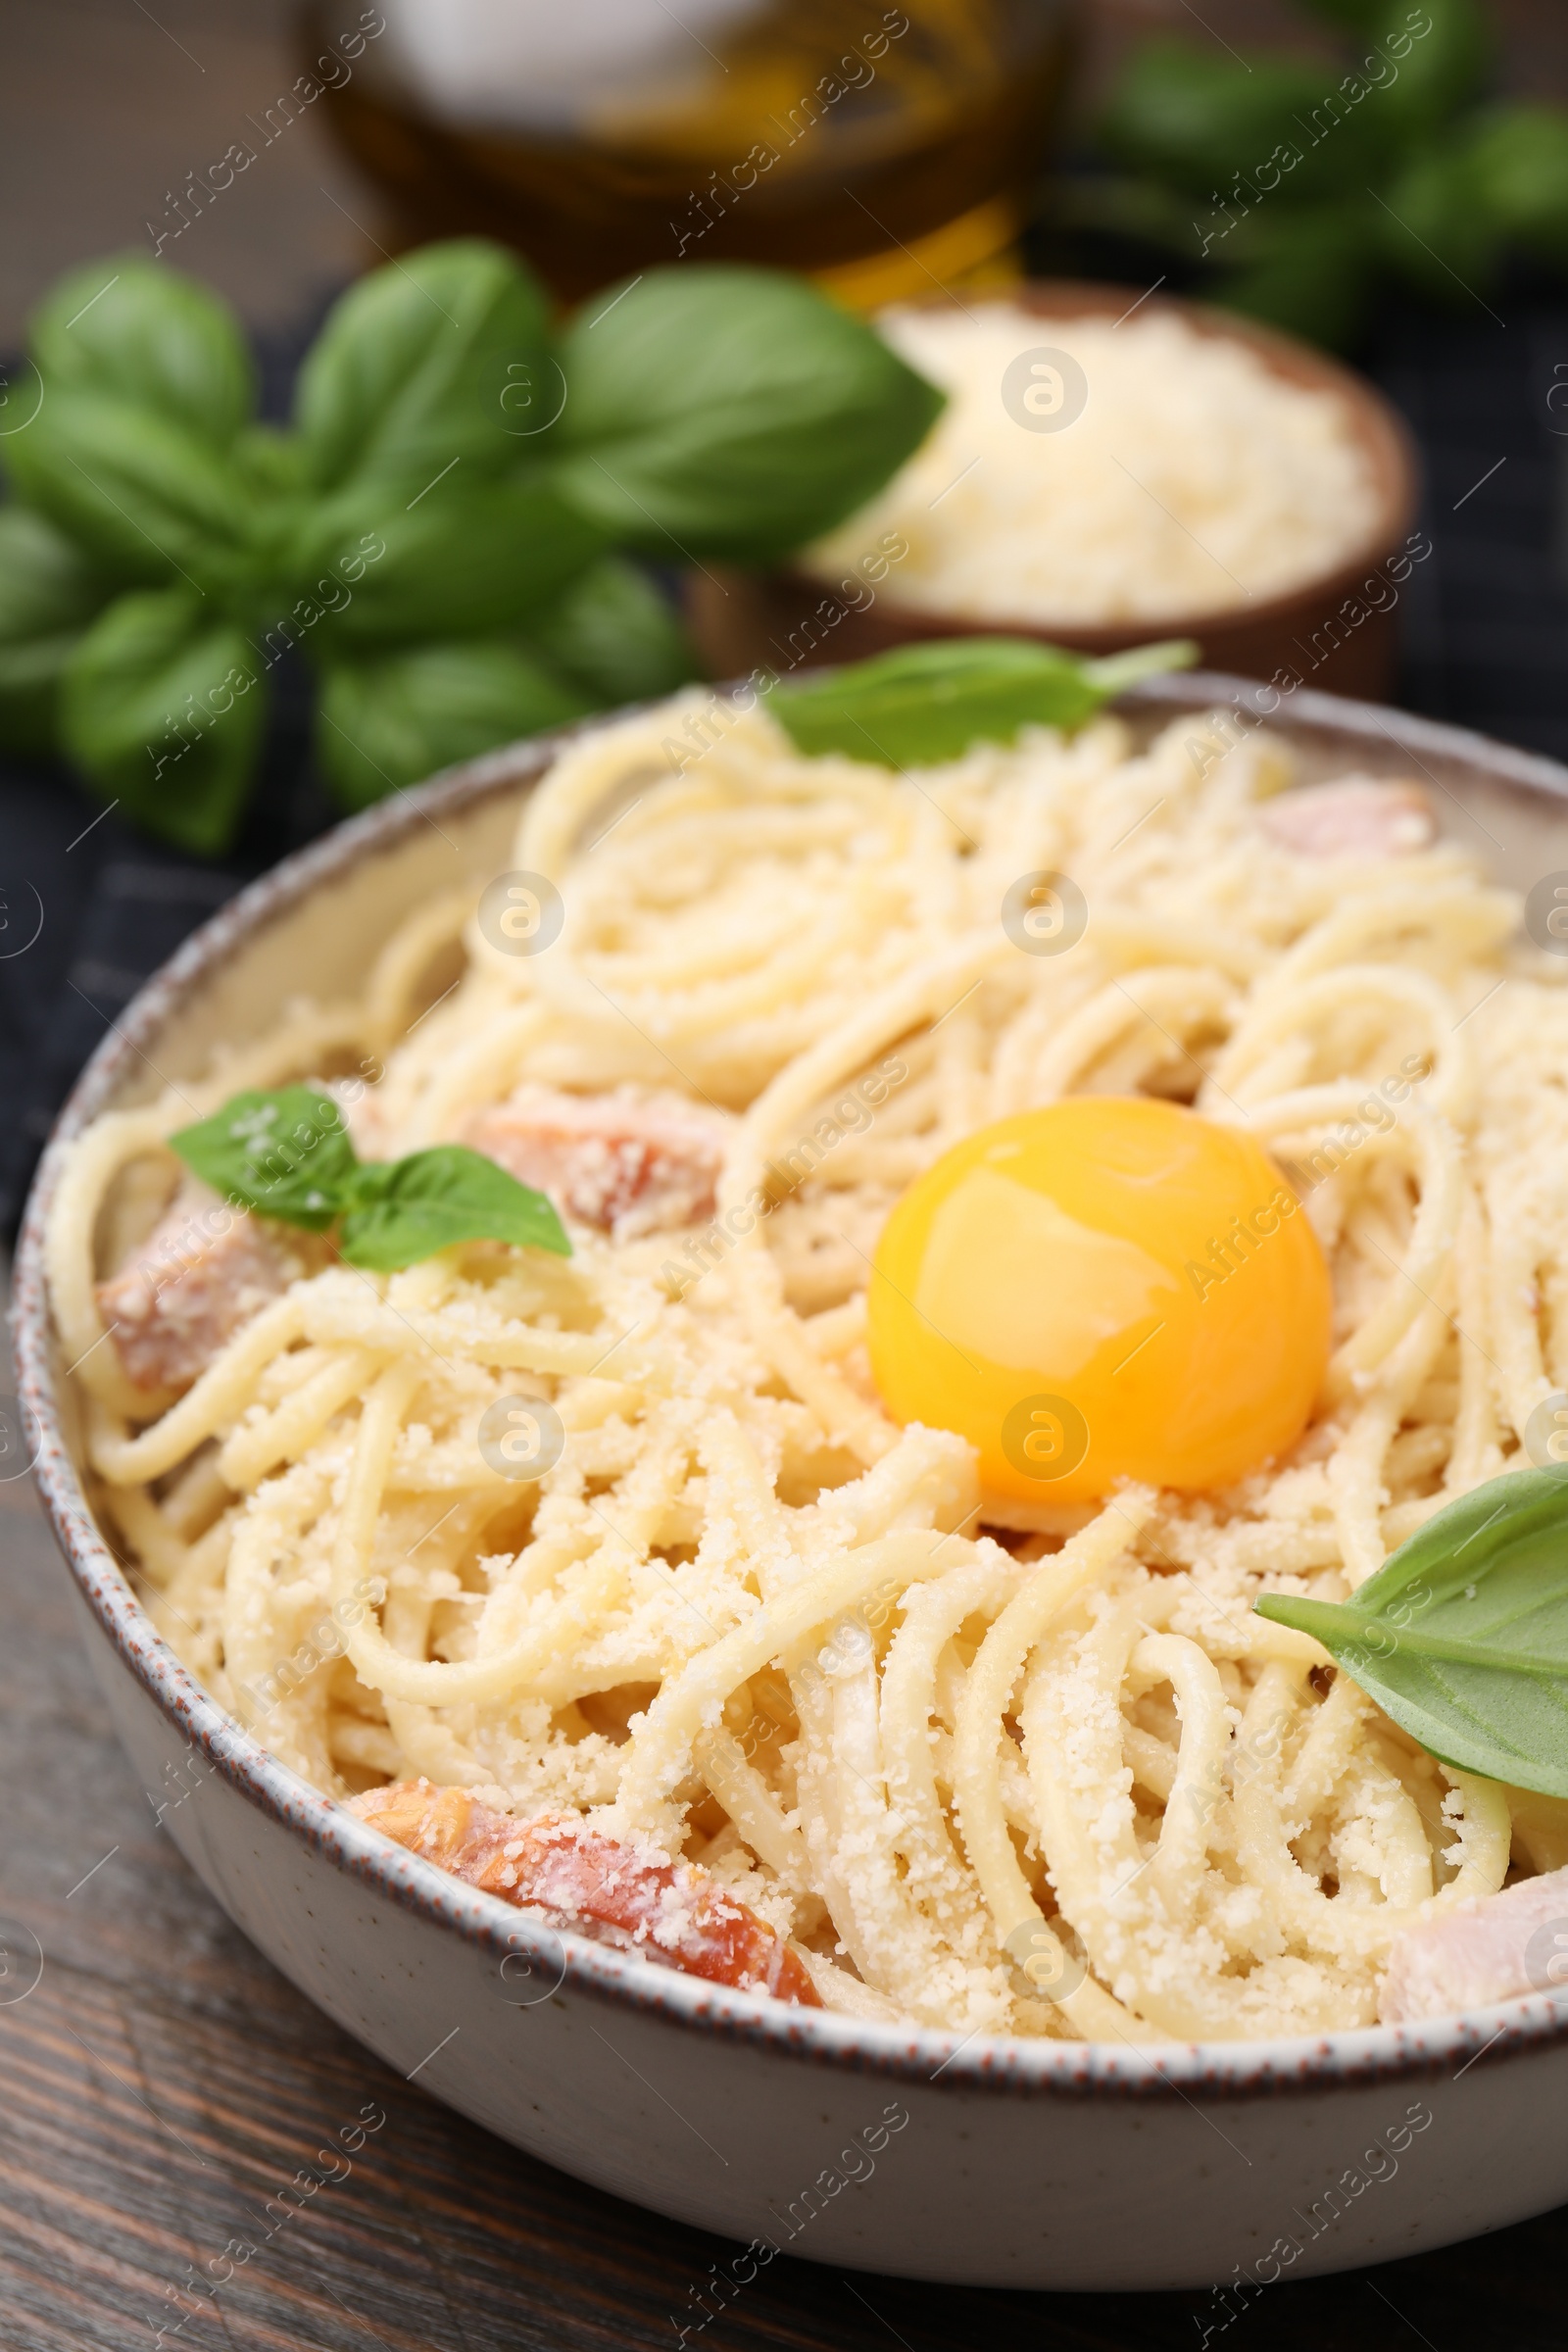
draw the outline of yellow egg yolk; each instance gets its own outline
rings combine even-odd
[[[1072,1500],[1102,1496],[1124,1477],[1191,1493],[1222,1487],[1286,1449],[1303,1430],[1323,1377],[1330,1348],[1331,1284],[1322,1250],[1293,1191],[1250,1135],[1156,1100],[1080,1096],[990,1125],[951,1150],[899,1200],[877,1245],[867,1305],[873,1377],[894,1418],[958,1432],[977,1447],[985,1493],[1013,1500]]]

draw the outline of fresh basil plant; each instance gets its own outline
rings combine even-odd
[[[318,760],[341,804],[354,808],[495,744],[633,697],[663,695],[696,674],[690,648],[668,605],[626,555],[763,562],[839,521],[879,488],[919,443],[943,400],[866,327],[784,272],[701,265],[654,270],[554,334],[543,291],[517,257],[477,239],[428,246],[362,280],[335,305],[301,370],[290,431],[257,423],[255,369],[236,320],[215,295],[145,257],[122,256],[69,272],[30,324],[42,406],[4,445],[12,503],[0,513],[0,743],[65,752],[98,790],[153,832],[201,854],[230,843],[255,777],[275,665],[296,649],[316,674]]]
[[[1190,641],[1172,640],[1096,661],[1030,639],[975,636],[929,641],[838,669],[822,679],[778,685],[770,706],[797,748],[812,756],[835,752],[895,769],[956,760],[975,742],[1011,743],[1026,724],[1075,729],[1135,680],[1192,664],[1200,650]]]
[[[1437,1512],[1344,1604],[1267,1593],[1254,1604],[1258,1614],[1311,1635],[1400,1727],[1440,1759],[1459,1768],[1551,1796],[1568,1799],[1568,1470],[1567,1466],[1502,1474]]]
[[[1335,345],[1352,341],[1370,314],[1380,281],[1391,275],[1445,303],[1472,303],[1486,293],[1510,248],[1568,265],[1568,109],[1537,104],[1485,102],[1498,43],[1482,0],[1302,0],[1344,39],[1336,62],[1270,54],[1246,58],[1193,38],[1157,36],[1136,49],[1113,88],[1100,130],[1112,172],[1077,182],[1067,198],[1082,224],[1154,243],[1215,274],[1217,297],[1236,309]]]
[[[347,1262],[375,1271],[398,1271],[464,1241],[490,1240],[570,1255],[572,1247],[548,1197],[518,1182],[489,1158],[462,1145],[439,1145],[389,1162],[361,1162],[335,1102],[311,1088],[299,1085],[277,1090],[251,1090],[235,1096],[211,1117],[171,1135],[170,1146],[202,1180],[233,1205],[316,1233],[335,1231],[337,1251]]]

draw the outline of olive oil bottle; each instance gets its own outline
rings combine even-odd
[[[327,115],[348,150],[385,191],[406,240],[482,232],[520,247],[562,298],[571,301],[630,271],[684,260],[760,262],[808,270],[859,306],[1004,276],[1035,182],[1068,59],[1067,0],[379,0],[386,25],[328,98]],[[312,6],[303,25],[314,49],[329,30],[325,11]]]

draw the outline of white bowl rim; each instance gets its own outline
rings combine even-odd
[[[1414,2079],[1467,2066],[1485,2054],[1512,2058],[1568,2038],[1568,2000],[1540,1993],[1429,2021],[1246,2041],[1112,2045],[973,2034],[848,2018],[709,1984],[569,1932],[558,1932],[461,1883],[370,1829],[279,1762],[213,1699],[157,1634],[94,1521],[62,1429],[53,1372],[42,1235],[66,1145],[107,1104],[130,1065],[188,993],[268,924],[366,857],[398,844],[418,825],[536,779],[563,744],[621,713],[600,713],[459,765],[348,820],[247,886],[196,931],[133,998],[85,1064],[54,1125],[26,1205],[18,1245],[12,1316],[21,1406],[34,1450],[33,1475],[55,1535],[86,1605],[128,1672],[215,1773],[338,1869],[502,1961],[514,1952],[560,1972],[557,1985],[659,2016],[670,2024],[818,2065],[961,2091],[1030,2096],[1244,2100]],[[1266,686],[1217,673],[1192,672],[1135,687],[1117,707],[1169,717],[1225,704],[1291,730],[1406,752],[1475,765],[1496,781],[1568,804],[1568,766],[1438,722],[1307,690],[1265,705]]]

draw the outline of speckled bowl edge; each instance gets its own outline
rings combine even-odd
[[[42,1245],[44,1227],[66,1146],[102,1110],[176,1006],[262,929],[363,858],[394,846],[420,824],[537,780],[560,747],[601,720],[587,720],[507,748],[381,802],[252,883],[190,938],[134,998],[84,1067],[54,1127],[30,1194],[19,1241],[12,1310],[20,1400],[34,1453],[34,1477],[52,1527],[83,1599],[124,1667],[197,1752],[251,1803],[334,1866],[413,1912],[494,1954],[552,1948],[521,1914],[469,1888],[373,1832],[278,1762],[213,1700],[157,1634],[93,1518],[59,1415]],[[1258,2099],[1447,2073],[1486,2048],[1494,2064],[1568,2037],[1568,2005],[1538,1995],[1421,2024],[1241,2043],[1167,2043],[1140,2048],[956,2034],[841,2018],[709,1984],[569,1933],[558,1937],[566,1983],[608,2004],[652,2012],[670,2024],[829,2068],[1028,2097]],[[1388,747],[1469,763],[1503,783],[1568,803],[1568,768],[1473,734],[1374,707],[1303,691],[1290,701],[1288,727],[1367,741],[1386,763]],[[1228,703],[1263,720],[1279,714],[1258,686],[1229,677],[1197,673],[1137,689],[1124,702],[1130,715],[1175,716]]]

